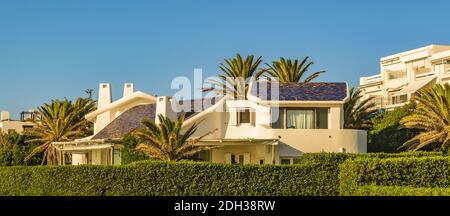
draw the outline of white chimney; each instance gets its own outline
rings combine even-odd
[[[1,111],[0,114],[0,121],[6,121],[10,120],[10,113],[7,111]]]
[[[112,103],[112,93],[111,84],[107,83],[102,83],[99,86],[98,106],[98,109],[102,108]]]
[[[177,113],[174,112],[172,108],[172,97],[162,96],[161,97],[157,97],[156,110],[155,123],[158,124],[160,123],[158,117],[160,114],[166,117],[167,117],[173,121],[177,119]]]
[[[101,83],[99,86],[99,93],[97,105],[97,109],[101,109],[106,107],[112,103],[112,93],[111,84],[107,83]],[[97,116],[95,121],[94,124],[94,134],[96,134],[99,132],[108,125],[111,121],[111,115],[110,111],[107,111]]]
[[[125,83],[124,86],[123,97],[126,97],[134,93],[134,84],[132,83]]]

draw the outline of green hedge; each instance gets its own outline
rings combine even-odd
[[[439,187],[433,188],[420,188],[400,186],[383,186],[367,185],[365,186],[361,186],[354,190],[351,195],[356,196],[450,196],[450,188],[443,188]]]
[[[450,158],[441,156],[434,157],[423,157],[419,158],[415,157],[403,158],[373,159],[363,158],[352,160],[348,160],[341,165],[339,177],[340,181],[340,191],[341,195],[352,195],[357,192],[359,187],[368,185],[387,186],[397,186],[421,188],[421,187],[428,188],[442,187],[445,188],[450,187]]]
[[[419,157],[436,156],[443,155],[442,152],[405,152],[403,153],[394,153],[396,154],[388,153],[370,153],[366,154],[344,153],[307,153],[303,154],[299,160],[299,164],[304,164],[317,163],[323,166],[326,166],[331,173],[330,174],[329,184],[337,194],[339,194],[340,188],[339,189],[340,183],[339,176],[340,170],[339,165],[343,163],[347,160],[353,160],[359,158],[369,158],[367,159],[376,158],[387,158],[410,157]]]
[[[304,163],[321,163],[334,164],[338,165],[344,162],[349,159],[366,158],[388,158],[411,157],[422,157],[441,156],[445,155],[441,152],[431,152],[418,151],[414,152],[390,153],[369,153],[365,154],[347,153],[307,153],[303,154],[301,158],[298,161],[299,164]]]
[[[288,165],[247,165],[243,166],[207,163],[187,162],[174,163],[153,161],[154,162],[139,162],[128,165],[114,166],[50,166],[28,167],[0,167],[0,195],[21,195],[34,196],[38,195],[53,196],[101,196],[105,195],[112,196],[120,195],[133,196],[161,196],[184,195],[195,196],[228,195],[232,196],[275,195],[293,196],[306,195],[338,195],[339,193],[334,185],[330,185],[331,173],[329,167],[316,164]]]

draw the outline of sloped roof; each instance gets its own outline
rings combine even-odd
[[[136,106],[126,111],[115,119],[108,125],[93,137],[92,139],[108,139],[121,138],[134,131],[137,129],[144,127],[141,122],[143,118],[144,119],[155,120],[156,116],[156,104],[145,104]],[[178,116],[184,111],[186,120],[196,115],[202,111],[216,104],[221,98],[208,98],[206,99],[198,99],[180,102],[180,107],[181,112],[178,112]]]
[[[278,100],[281,101],[340,101],[344,100],[347,96],[347,84],[343,82],[320,82],[298,83],[281,83],[261,82],[251,89],[250,93],[251,95],[263,100],[270,100],[271,96],[275,93],[272,86],[278,83],[279,87],[279,95]],[[274,94],[273,98],[277,98]]]

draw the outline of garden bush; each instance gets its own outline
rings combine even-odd
[[[414,157],[392,158],[385,159],[373,158],[361,158],[353,160],[348,160],[341,165],[339,177],[340,181],[340,191],[341,195],[352,195],[357,194],[361,186],[373,185],[380,186],[396,186],[420,188],[434,188],[439,187],[446,188],[450,188],[450,158],[441,156],[433,157]]]
[[[434,187],[436,188],[420,188],[401,186],[385,186],[367,185],[365,186],[360,186],[356,189],[355,189],[351,195],[356,196],[450,196],[450,188]]]
[[[302,155],[298,161],[298,163],[322,163],[339,165],[349,159],[366,158],[387,158],[410,157],[420,157],[441,156],[445,155],[441,152],[434,152],[417,151],[413,152],[389,153],[369,153],[365,154],[347,153],[306,153]]]
[[[345,153],[307,153],[303,154],[300,158],[298,163],[300,164],[307,163],[305,164],[313,163],[317,163],[327,168],[330,172],[329,186],[333,188],[333,191],[340,191],[339,187],[340,183],[339,180],[339,176],[340,170],[339,165],[343,163],[347,160],[353,160],[359,158],[369,158],[367,159],[376,158],[387,158],[410,157],[419,157],[436,156],[440,156],[444,154],[441,152],[404,152],[400,153],[369,153],[365,154]]]
[[[38,195],[53,196],[114,196],[118,195],[133,196],[212,196],[224,195],[237,196],[272,195],[277,196],[322,195],[339,195],[338,187],[329,184],[332,173],[329,167],[318,164],[284,165],[232,165],[192,162],[171,162],[152,161],[148,162],[138,162],[127,165],[113,166],[48,166],[26,167],[0,167],[0,195],[34,196]]]

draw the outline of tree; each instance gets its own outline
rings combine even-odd
[[[415,107],[415,103],[409,103],[401,107],[398,107],[393,110],[389,111],[375,113],[370,120],[372,123],[372,128],[368,132],[368,143],[367,147],[369,152],[385,152],[392,153],[402,151],[398,148],[403,145],[403,143],[412,138],[418,133],[417,129],[407,128],[403,127],[400,123],[400,120],[404,117],[411,114]]]
[[[261,69],[259,69],[259,66],[262,62],[261,56],[255,59],[253,55],[247,56],[245,60],[238,53],[235,58],[231,59],[224,59],[224,63],[219,64],[219,68],[223,74],[216,75],[219,80],[212,79],[207,81],[207,83],[213,86],[211,87],[201,89],[205,92],[214,92],[220,95],[232,95],[236,99],[247,99],[247,94],[250,82],[252,78],[258,78],[257,75],[262,73]]]
[[[196,131],[198,127],[197,123],[192,124],[189,128],[186,129],[184,133],[181,133],[185,117],[183,112],[176,121],[173,121],[168,118],[161,115],[158,116],[160,122],[157,126],[153,121],[144,119],[142,123],[145,127],[135,132],[135,135],[138,141],[137,150],[142,152],[151,158],[169,161],[177,161],[188,158],[201,151],[209,149],[210,148],[194,145],[197,143],[204,137],[210,134],[211,132],[204,135],[198,138],[192,139],[190,138]]]
[[[30,165],[35,165],[39,157],[35,157],[29,161],[25,161],[25,158],[30,151],[36,145],[26,143],[27,137],[23,135],[19,134],[15,132],[4,133],[0,131],[0,166],[7,166]]]
[[[363,129],[367,130],[372,127],[372,123],[369,118],[377,111],[374,108],[376,104],[372,102],[372,98],[368,98],[361,101],[362,96],[359,89],[355,91],[352,87],[349,92],[349,99],[344,105],[344,128],[349,129]]]
[[[36,125],[29,133],[29,134],[37,138],[27,141],[30,142],[38,142],[40,145],[33,149],[33,151],[26,157],[26,161],[36,154],[42,152],[44,153],[44,157],[42,161],[42,165],[46,161],[48,165],[56,164],[56,151],[52,144],[54,142],[70,141],[79,138],[92,134],[92,123],[88,122],[84,117],[87,113],[92,112],[95,108],[95,102],[88,98],[79,98],[73,103],[67,99],[61,100],[54,100],[49,104],[46,103],[37,109],[41,119],[37,120]]]
[[[450,85],[446,83],[445,85],[438,84],[433,87],[420,90],[414,95],[412,100],[417,102],[417,105],[410,115],[404,117],[400,122],[407,128],[412,128],[417,129],[421,132],[403,144],[402,148],[406,148],[408,150],[433,150],[440,149],[445,151],[449,148],[450,138]]]
[[[318,77],[320,74],[326,71],[318,71],[314,72],[309,76],[302,81],[303,76],[307,73],[310,68],[314,63],[313,61],[308,62],[309,57],[307,55],[301,62],[297,59],[294,60],[288,59],[287,60],[282,57],[278,60],[272,62],[272,65],[266,64],[268,68],[267,70],[267,74],[273,77],[277,78],[278,81],[282,83],[307,83]]]

